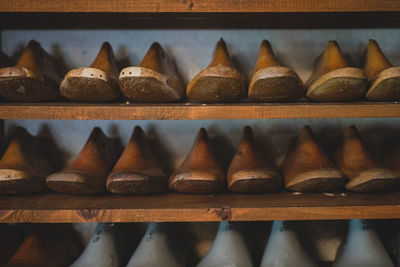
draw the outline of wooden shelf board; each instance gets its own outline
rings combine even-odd
[[[355,12],[378,11],[400,11],[400,2],[395,0],[378,1],[374,0],[355,0],[351,1],[345,0],[317,1],[312,1],[284,0],[280,1],[268,0],[254,0],[250,1],[246,0],[184,0],[180,1],[172,0],[128,0],[124,1],[120,0],[99,0],[95,1],[79,0],[62,0],[54,1],[32,0],[2,0],[0,6],[0,12],[158,12],[260,12]]]
[[[275,104],[249,104],[245,103],[235,104],[146,104],[87,104],[65,103],[15,104],[6,103],[0,104],[0,119],[48,119],[89,120],[195,120],[218,119],[271,119],[294,118],[379,118],[400,117],[400,104],[394,103],[297,103]]]
[[[355,219],[359,218],[372,219],[400,218],[400,193],[365,194],[349,193],[350,192],[331,194],[298,194],[290,192],[282,192],[267,194],[253,195],[233,194],[229,193],[213,195],[196,195],[169,193],[144,196],[122,196],[109,194],[97,196],[78,196],[50,193],[46,194],[19,196],[0,196],[0,222],[15,223],[42,222],[60,223],[69,222],[119,222],[176,221],[182,222],[199,221],[219,221],[223,220],[242,221],[287,220],[317,220],[340,219]]]

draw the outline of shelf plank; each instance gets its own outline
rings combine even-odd
[[[32,0],[2,0],[0,6],[0,12],[146,12],[240,12],[357,12],[380,11],[400,11],[400,2],[396,0],[377,1],[375,0],[355,0],[351,1],[345,0],[317,1],[306,0],[302,1],[294,0],[284,0],[280,1],[268,0],[254,0],[250,1],[246,0],[184,0],[180,1],[172,0],[128,0],[124,1],[120,0],[99,0],[95,1],[79,0],[64,0],[54,1]]]
[[[0,222],[15,223],[46,222],[56,223],[73,222],[136,222],[159,221],[171,222],[212,221],[230,220],[235,221],[294,220],[311,220],[354,219],[358,218],[371,219],[400,218],[400,193],[364,194],[351,193],[321,194],[303,194],[286,192],[259,195],[227,194],[209,195],[194,195],[171,193],[143,196],[130,196],[108,195],[94,196],[75,196],[51,193],[45,194],[22,196],[0,196]]]
[[[396,103],[296,103],[274,104],[248,104],[244,103],[236,104],[190,104],[186,103],[176,104],[100,104],[53,103],[30,104],[6,103],[0,104],[0,119],[46,119],[91,120],[195,120],[218,119],[272,119],[295,118],[381,118],[400,117],[400,104]]]

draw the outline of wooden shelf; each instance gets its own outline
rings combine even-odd
[[[329,104],[321,103],[297,103],[275,104],[248,104],[244,103],[236,104],[190,104],[186,103],[176,104],[100,104],[45,103],[37,104],[0,104],[0,119],[53,119],[84,120],[185,120],[228,119],[270,119],[293,118],[379,118],[400,117],[400,104],[394,103],[333,103]]]
[[[112,1],[106,0],[91,1],[79,0],[62,0],[58,1],[26,0],[17,1],[9,0],[0,1],[0,29],[67,29],[98,28],[102,29],[111,28],[121,29],[146,28],[218,28],[247,28],[251,29],[260,28],[320,28],[400,28],[400,2],[395,0],[384,1],[364,0],[301,1],[293,0],[277,1],[267,0],[185,0],[181,1],[169,0],[129,0],[125,1],[117,0]]]
[[[125,196],[113,195],[89,196],[75,196],[59,194],[49,194],[18,196],[0,196],[0,222],[16,223],[39,222],[50,222],[54,223],[69,222],[135,222],[158,221],[178,221],[182,222],[199,221],[219,221],[223,220],[244,221],[277,220],[317,220],[340,219],[353,219],[360,218],[369,219],[400,218],[400,193],[364,194],[349,193],[301,194],[288,192],[256,195],[229,194],[207,195],[194,195],[170,193],[144,196]]]
[[[286,0],[282,1],[264,0],[185,0],[181,1],[171,0],[129,0],[125,1],[119,0],[99,0],[95,1],[79,0],[64,0],[54,1],[32,0],[22,0],[18,1],[10,0],[2,0],[0,6],[0,12],[145,12],[143,13],[152,12],[352,12],[385,11],[400,11],[400,2],[395,0],[378,1],[374,0],[354,0],[310,1]]]

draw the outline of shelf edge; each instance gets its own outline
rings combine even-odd
[[[182,222],[209,221],[261,221],[284,220],[326,220],[349,219],[389,219],[400,218],[400,206],[383,205],[381,206],[342,206],[320,207],[286,207],[228,208],[188,208],[166,209],[100,209],[78,210],[35,210],[31,209],[23,210],[0,210],[0,223],[67,223],[90,222]]]
[[[334,103],[330,104],[316,103],[306,103],[304,104],[294,103],[288,104],[207,104],[202,105],[184,104],[146,105],[124,104],[103,104],[93,105],[85,104],[81,105],[73,104],[0,104],[0,119],[37,119],[66,120],[204,120],[211,119],[215,120],[226,119],[288,119],[311,118],[391,118],[400,117],[400,104],[394,103],[356,103],[352,104]]]

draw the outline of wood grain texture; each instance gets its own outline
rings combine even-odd
[[[300,103],[268,104],[251,104],[247,103],[227,104],[191,104],[187,103],[173,104],[121,104],[117,103],[111,104],[89,104],[67,103],[4,103],[0,104],[0,119],[42,119],[107,120],[189,120],[222,119],[270,119],[293,118],[379,118],[400,117],[400,104],[396,103],[377,103],[369,102],[347,103]]]
[[[318,12],[383,11],[400,11],[400,2],[395,0],[380,1],[378,0],[337,0],[327,1],[305,0],[298,1],[294,0],[285,0],[281,1],[269,0],[206,0],[164,0],[160,1],[154,0],[129,0],[125,1],[117,0],[63,0],[57,1],[35,0],[23,0],[19,1],[9,0],[2,0],[0,6],[0,12]]]
[[[177,221],[181,222],[198,221],[219,221],[223,220],[242,221],[275,220],[316,220],[349,219],[361,218],[366,219],[400,218],[400,195],[396,193],[374,194],[341,193],[333,194],[299,194],[286,192],[257,195],[229,194],[205,195],[194,195],[173,193],[142,196],[121,196],[117,195],[83,196],[75,196],[59,194],[49,194],[18,196],[0,196],[0,222],[16,223],[39,222],[59,223],[64,222],[137,222],[160,221]]]

